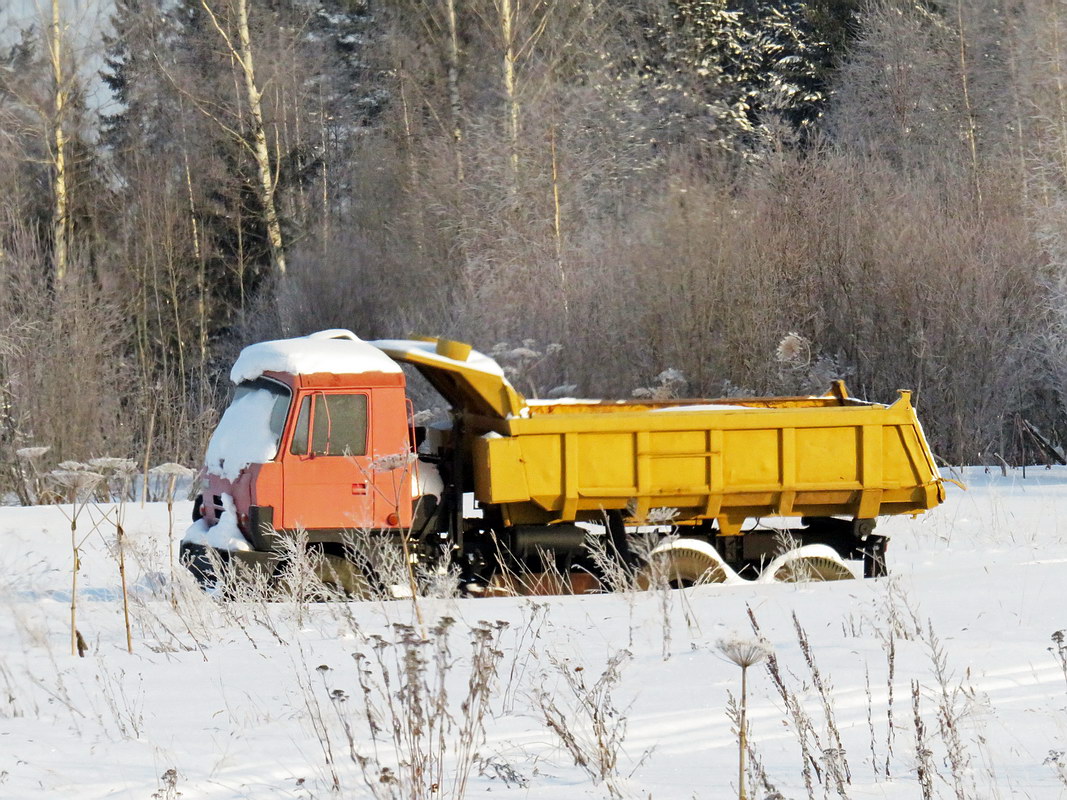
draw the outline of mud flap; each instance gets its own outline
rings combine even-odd
[[[885,557],[888,541],[888,537],[869,535],[866,540],[858,544],[857,548],[862,554],[865,578],[886,577],[888,573]]]

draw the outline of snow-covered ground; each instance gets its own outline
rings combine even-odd
[[[163,504],[124,507],[134,653],[127,653],[118,569],[113,553],[115,508],[87,506],[78,517],[78,538],[85,537],[78,589],[78,627],[89,648],[84,659],[70,655],[70,507],[0,508],[0,798],[266,798],[457,797],[456,778],[470,771],[465,795],[526,798],[632,797],[665,800],[737,796],[737,738],[730,711],[742,674],[715,646],[723,636],[751,636],[753,619],[773,647],[777,680],[763,664],[749,669],[750,797],[1067,798],[1067,673],[1053,635],[1067,624],[1067,469],[998,471],[963,470],[968,492],[951,487],[947,504],[922,518],[883,521],[880,531],[891,533],[890,578],[825,584],[748,584],[606,596],[420,601],[421,627],[410,600],[338,604],[220,602],[192,590],[169,597],[168,515]],[[185,529],[189,503],[175,505],[174,541]],[[455,620],[447,634],[432,631],[444,615]],[[426,633],[430,645],[396,644]],[[389,743],[400,738],[400,760]]]

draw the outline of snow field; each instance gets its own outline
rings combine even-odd
[[[557,799],[584,797],[720,798],[736,795],[737,738],[729,710],[739,691],[740,670],[719,653],[714,643],[728,634],[751,635],[750,613],[773,648],[779,684],[763,664],[749,670],[750,796],[800,798],[1067,797],[1062,751],[1067,751],[1067,676],[1051,635],[1067,628],[1067,534],[1058,512],[1067,506],[1067,469],[1012,471],[1006,476],[971,467],[961,473],[969,491],[950,488],[947,504],[922,518],[882,521],[879,531],[890,533],[890,579],[825,584],[736,584],[605,596],[418,601],[429,646],[395,644],[421,632],[411,600],[351,603],[220,602],[194,589],[181,570],[171,584],[169,555],[187,526],[190,503],[176,504],[170,541],[165,505],[124,506],[134,653],[126,653],[121,591],[113,550],[115,506],[86,506],[76,522],[84,541],[78,591],[78,626],[90,649],[84,659],[70,656],[70,507],[0,508],[0,798],[271,798],[455,797],[455,775],[471,769],[465,795]],[[474,654],[491,680],[469,706],[487,705],[464,736]],[[433,627],[445,616],[453,618],[446,656],[437,663]],[[550,722],[553,707],[586,763],[583,768]],[[428,770],[412,789],[400,760],[417,761]],[[917,749],[912,687],[917,684],[924,745]],[[369,735],[366,706],[380,710],[378,740]],[[452,726],[433,710],[444,689]],[[391,745],[396,721],[404,757],[398,760]],[[411,733],[421,712],[423,736]],[[478,628],[485,648],[470,645]]]

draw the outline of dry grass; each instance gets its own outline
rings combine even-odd
[[[610,656],[601,674],[594,679],[588,680],[586,666],[549,655],[550,672],[542,680],[561,678],[564,691],[548,690],[544,684],[533,693],[536,707],[543,722],[574,760],[575,765],[581,768],[596,784],[603,785],[612,799],[624,797],[619,766],[627,731],[626,709],[616,706],[614,693],[621,679],[622,669],[632,656],[628,650],[619,650]]]
[[[305,685],[306,703],[334,792],[342,790],[344,778],[340,758],[357,768],[366,790],[374,797],[395,800],[429,800],[433,798],[463,798],[479,757],[489,702],[495,691],[501,659],[500,638],[507,624],[482,622],[469,629],[470,652],[464,660],[453,655],[450,637],[456,620],[444,616],[422,638],[411,625],[394,625],[394,639],[372,636],[368,646],[352,653],[358,693],[335,687],[348,671],[338,672],[323,664],[316,668],[321,686]],[[457,676],[465,681],[465,691],[454,697]]]

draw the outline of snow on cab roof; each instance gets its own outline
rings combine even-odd
[[[254,379],[269,371],[298,375],[319,373],[342,374],[356,374],[368,372],[400,373],[400,366],[379,349],[355,336],[352,332],[342,329],[331,329],[296,338],[260,342],[244,348],[231,370],[231,381],[236,384]]]

